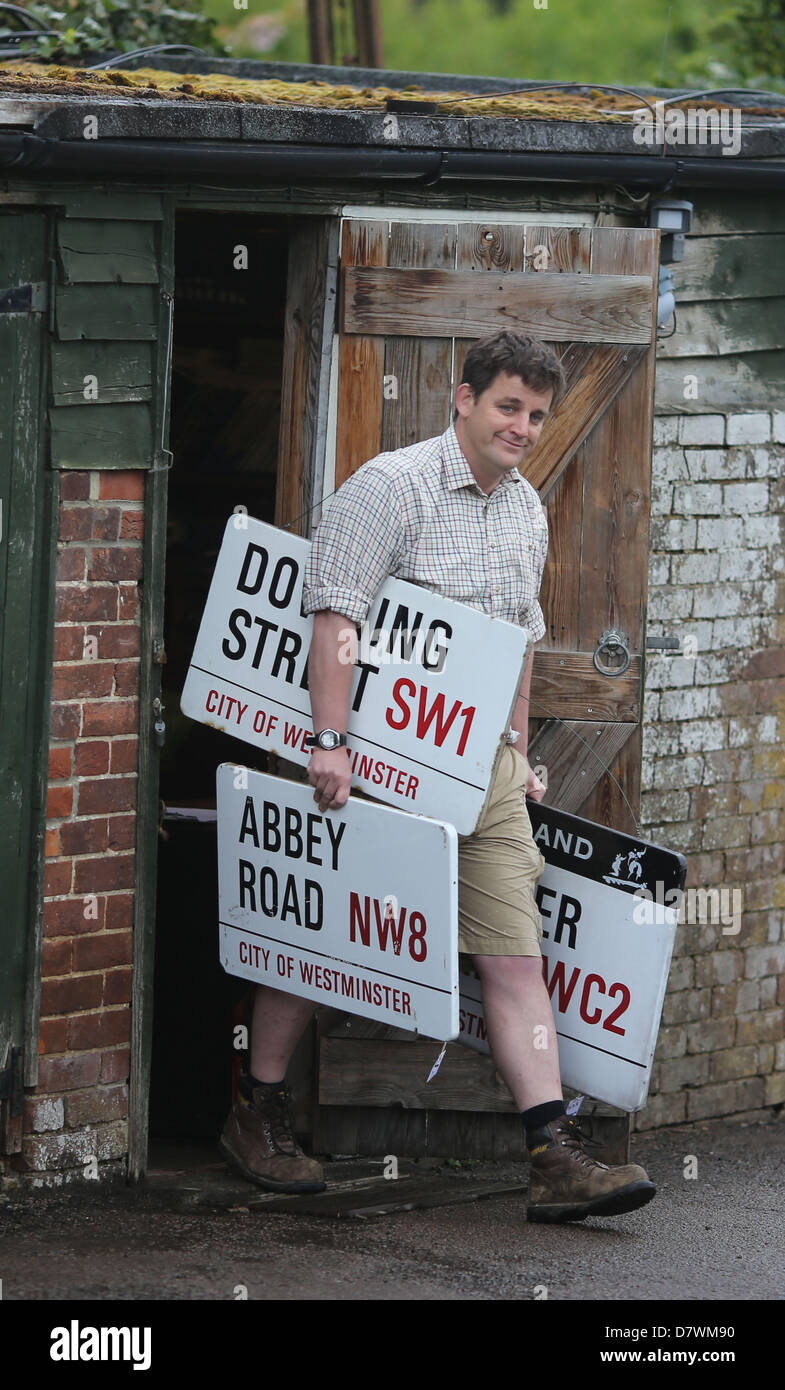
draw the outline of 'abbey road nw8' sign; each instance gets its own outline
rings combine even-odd
[[[454,1038],[458,1033],[457,834],[452,826],[351,797],[342,810],[318,813],[311,786],[224,763],[217,768],[218,875],[221,964],[228,973],[328,1005],[440,1039]]]
[[[527,804],[535,840],[547,863],[535,893],[543,924],[543,972],[553,1008],[562,1080],[570,1088],[628,1111],[637,1111],[645,1104],[675,936],[679,894],[684,886],[687,865],[683,855],[530,800]],[[461,974],[460,1040],[478,1050],[488,1051],[479,980]],[[534,1047],[550,1044],[535,1032]]]
[[[478,822],[521,677],[528,639],[525,630],[401,580],[389,579],[376,596],[358,646],[348,731],[354,785],[368,795],[408,811],[449,820],[462,835],[471,833]],[[301,612],[303,571],[311,543],[244,515],[229,517],[181,698],[184,714],[305,766],[311,757],[303,742],[312,729],[306,667],[313,622]]]

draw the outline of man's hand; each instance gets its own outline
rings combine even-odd
[[[312,754],[308,767],[309,782],[315,787],[314,799],[322,812],[328,809],[340,810],[346,803],[350,794],[352,775],[347,748],[340,748],[328,751],[317,748]]]
[[[525,789],[525,794],[532,797],[534,801],[541,801],[545,794],[547,788],[535,773],[530,766]]]

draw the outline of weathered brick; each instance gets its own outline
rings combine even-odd
[[[721,481],[738,478],[743,478],[747,475],[745,454],[742,450],[710,449],[686,449],[685,454],[690,481],[696,482]]]
[[[98,894],[116,889],[127,889],[133,886],[134,878],[134,854],[117,853],[106,856],[77,860],[74,869],[74,893],[79,894]]]
[[[778,1008],[770,1010],[758,1011],[751,1015],[739,1016],[736,1022],[736,1047],[768,1042],[775,1043],[782,1039],[785,1028],[785,1010]]]
[[[50,710],[50,734],[53,739],[72,740],[78,737],[81,729],[82,709],[79,704],[63,704],[53,703]]]
[[[734,982],[733,984],[720,985],[713,988],[711,1014],[712,1018],[726,1018],[733,1017],[736,1012],[738,989],[738,984]]]
[[[676,585],[705,585],[710,584],[718,578],[719,570],[719,554],[708,552],[698,551],[691,553],[673,557],[671,565],[672,582]]]
[[[118,584],[118,618],[127,621],[137,618],[139,614],[140,594],[137,582],[121,581]]]
[[[774,412],[772,418],[772,439],[780,443],[785,443],[785,412]]]
[[[765,1078],[764,1104],[768,1106],[782,1105],[785,1101],[785,1072],[777,1072]]]
[[[765,442],[771,438],[771,417],[768,413],[752,412],[741,414],[730,414],[727,419],[727,432],[726,436],[728,445],[755,444]]]
[[[65,1052],[67,1042],[67,1017],[63,1017],[41,1020],[39,1027],[38,1053],[41,1055]]]
[[[778,977],[772,976],[765,978],[759,982],[760,994],[760,1008],[765,1009],[769,1009],[775,1007],[778,1002]]]
[[[710,691],[706,688],[699,689],[693,687],[674,691],[667,691],[662,694],[660,702],[660,716],[663,721],[685,721],[698,719],[710,712]]]
[[[131,849],[135,846],[137,820],[135,813],[126,815],[111,815],[108,820],[109,832],[109,848],[113,851]]]
[[[62,860],[46,864],[44,877],[44,898],[64,896],[70,893],[73,875],[73,863],[69,860]]]
[[[125,622],[87,625],[86,631],[87,635],[96,639],[100,658],[107,659],[130,658],[139,656],[140,648],[140,630],[136,624]]]
[[[703,754],[715,750],[724,749],[727,741],[727,732],[725,723],[720,720],[699,719],[686,722],[682,725],[680,737],[682,752],[691,753],[699,752]],[[703,848],[711,848],[714,846],[706,845]]]
[[[64,1121],[64,1104],[62,1098],[36,1097],[26,1097],[24,1108],[25,1113],[24,1124],[24,1129],[36,1133],[55,1131],[62,1128]]]
[[[720,583],[731,581],[743,581],[753,579],[763,579],[769,563],[769,557],[764,550],[730,548],[720,555],[719,578]],[[712,522],[702,522],[701,525],[710,526]]]
[[[53,661],[58,662],[78,661],[84,659],[86,655],[85,644],[85,627],[81,624],[66,624],[60,623],[55,626]]]
[[[678,430],[678,439],[681,444],[688,445],[706,445],[723,444],[725,439],[725,420],[723,415],[717,414],[696,414],[680,416]]]
[[[693,958],[674,958],[671,963],[667,986],[669,993],[674,994],[683,989],[689,989],[693,985],[695,965]]]
[[[115,693],[119,696],[135,695],[138,691],[140,679],[140,662],[135,659],[115,663]]]
[[[77,662],[71,666],[55,666],[50,692],[54,699],[99,699],[101,695],[110,695],[114,687],[114,667],[112,662]]]
[[[66,822],[61,826],[61,838],[64,851],[69,854],[78,855],[94,853],[108,849],[109,839],[108,822],[106,818],[97,817]]]
[[[745,951],[744,978],[752,980],[759,980],[770,975],[780,975],[785,969],[785,943],[758,946],[752,946]]]
[[[69,1023],[68,1042],[69,1049],[77,1051],[81,1049],[106,1047],[116,1044],[127,1044],[130,1039],[130,1010],[125,1007],[108,1009],[102,1012],[86,1013],[72,1016]]]
[[[132,945],[132,936],[129,930],[115,932],[100,932],[79,938],[73,943],[75,971],[96,971],[127,964],[131,961]]]
[[[85,894],[44,902],[44,923],[45,935],[50,937],[70,935],[82,932],[93,932],[101,930],[104,925],[106,902],[101,896],[94,899]]]
[[[141,470],[106,470],[99,473],[99,496],[102,501],[115,499],[120,500],[140,500],[144,498],[145,482],[145,472]]]
[[[61,501],[87,501],[90,497],[90,473],[86,471],[69,471],[62,472],[59,484],[60,490]]]
[[[653,422],[653,442],[655,446],[672,443],[678,439],[679,423],[680,417],[674,416],[656,415]],[[785,423],[782,429],[785,433]],[[785,415],[782,420],[785,421]]]
[[[760,1007],[760,983],[755,980],[742,980],[738,982],[737,989],[736,1012],[741,1013],[751,1013]]]
[[[687,1036],[686,1027],[662,1027],[658,1037],[655,1055],[658,1060],[677,1058],[685,1055],[687,1044]]]
[[[128,1047],[120,1047],[104,1051],[101,1055],[100,1082],[104,1083],[128,1080],[129,1075],[130,1061],[130,1052]]]
[[[137,772],[139,752],[139,741],[137,736],[126,737],[114,738],[111,743],[111,761],[110,770],[112,774]]]
[[[54,940],[48,939],[43,942],[41,957],[42,976],[49,978],[66,975],[71,971],[73,944],[71,939],[65,937]]]
[[[734,1028],[731,1020],[721,1018],[704,1020],[687,1025],[687,1050],[689,1054],[703,1054],[713,1052],[721,1048],[731,1046],[734,1042]]]
[[[101,1087],[87,1091],[68,1093],[65,1098],[65,1123],[70,1128],[105,1121],[111,1121],[123,1118],[127,1115],[127,1089],[123,1084],[110,1087]]]
[[[99,1125],[85,1132],[71,1131],[38,1137],[28,1136],[23,1140],[23,1165],[32,1171],[61,1170],[72,1168],[84,1168],[93,1156],[99,1160],[122,1157],[127,1151],[127,1121],[119,1120],[108,1124]]]
[[[695,962],[695,983],[698,988],[715,985],[724,985],[729,984],[741,978],[744,968],[744,953],[740,950],[725,949],[703,955]]]
[[[676,484],[674,491],[674,510],[679,514],[696,517],[704,515],[721,515],[723,508],[723,485],[719,483],[690,483],[688,484]]]
[[[115,930],[132,927],[133,920],[134,898],[133,893],[118,892],[109,894],[106,900],[106,919],[105,924],[107,930]]]
[[[729,1048],[713,1052],[710,1059],[710,1081],[715,1082],[721,1082],[736,1079],[740,1077],[755,1074],[758,1064],[758,1049],[753,1045]]]
[[[86,816],[111,812],[131,810],[136,806],[137,778],[129,777],[107,777],[96,779],[86,779],[81,782],[78,793],[78,814]]]
[[[137,545],[118,545],[110,547],[94,547],[88,570],[88,579],[98,582],[105,580],[119,581],[140,578],[142,571],[142,548]]]
[[[720,817],[705,824],[702,841],[702,849],[707,850],[736,846],[748,843],[750,835],[750,825],[749,818],[741,817]]]
[[[650,531],[650,546],[653,551],[676,551],[693,550],[696,544],[697,524],[695,520],[681,517],[671,518],[652,520]]]
[[[644,1110],[635,1115],[635,1130],[640,1131],[655,1128],[663,1125],[681,1123],[686,1117],[686,1092],[684,1093],[650,1095]]]
[[[104,701],[93,701],[85,703],[83,737],[94,737],[106,734],[138,734],[138,700],[116,698]]]
[[[84,546],[70,544],[58,549],[56,560],[56,578],[58,582],[83,581],[86,576],[87,552]]]
[[[705,1055],[692,1055],[661,1062],[659,1088],[663,1094],[687,1087],[701,1087],[708,1080],[709,1068],[709,1058]]]
[[[93,506],[92,511],[91,537],[96,540],[116,541],[119,536],[121,515],[122,515],[120,507],[103,506]]]
[[[114,969],[106,972],[104,978],[103,1003],[107,1006],[130,1003],[132,983],[130,969]]]
[[[51,746],[49,750],[48,772],[50,781],[66,779],[72,775],[73,751],[70,746],[59,747]]]
[[[66,622],[85,622],[105,620],[111,621],[117,619],[119,594],[116,585],[86,582],[81,584],[58,584],[56,591],[56,620]]]
[[[40,1059],[38,1067],[38,1087],[41,1092],[51,1094],[95,1085],[98,1079],[100,1064],[100,1054],[96,1052],[85,1052],[78,1056],[56,1057],[47,1057]]]
[[[696,1120],[733,1113],[743,1110],[762,1107],[764,1094],[764,1081],[756,1078],[743,1081],[732,1081],[706,1086],[697,1091],[691,1091],[687,1098],[687,1120]]]
[[[107,773],[109,769],[110,745],[106,739],[91,739],[79,741],[74,750],[74,774],[83,778]]]
[[[44,980],[41,989],[41,1013],[44,1017],[61,1014],[72,1014],[78,1010],[90,1009],[100,1005],[102,996],[102,978],[100,974],[95,974]]]
[[[726,783],[708,787],[698,787],[690,793],[689,815],[691,819],[703,819],[716,816],[733,814],[737,810],[739,797],[738,789],[735,783]]]
[[[692,612],[692,592],[687,588],[673,584],[662,586],[652,592],[649,598],[648,615],[650,622],[659,622],[666,623],[688,618]]]
[[[142,540],[144,536],[144,514],[142,510],[131,508],[123,508],[120,530],[120,539]]]
[[[685,820],[689,815],[690,806],[689,801],[689,794],[685,791],[675,792],[646,792],[641,799],[641,821],[647,824],[657,821],[678,821]]]
[[[652,460],[652,477],[655,482],[673,482],[685,480],[689,478],[684,450],[680,448],[657,448],[653,451]]]
[[[77,542],[89,539],[91,530],[91,511],[90,507],[61,505],[58,520],[58,537],[61,542],[68,543]]]
[[[48,819],[57,819],[71,816],[73,808],[73,787],[69,785],[57,785],[48,787],[46,813]]]

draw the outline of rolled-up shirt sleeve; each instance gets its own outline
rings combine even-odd
[[[542,511],[542,526],[538,529],[532,548],[532,567],[535,579],[534,599],[527,604],[523,605],[519,613],[519,623],[526,627],[532,642],[537,641],[545,635],[546,629],[543,612],[539,602],[539,596],[549,541],[547,517],[543,506]]]
[[[364,465],[340,487],[316,530],[304,573],[303,610],[307,615],[324,609],[334,611],[357,623],[365,619],[378,589],[392,572],[406,545],[403,514],[395,478],[370,463]]]

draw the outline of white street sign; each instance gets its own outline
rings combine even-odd
[[[527,631],[407,582],[390,579],[375,598],[357,656],[348,733],[354,786],[373,797],[410,812],[446,819],[463,835],[471,833],[479,820],[518,689],[526,653]],[[303,745],[312,728],[306,666],[313,621],[301,613],[303,571],[311,543],[242,514],[229,517],[180,702],[185,715],[305,766],[311,754]]]
[[[562,1079],[565,1086],[628,1111],[638,1111],[645,1104],[675,936],[678,906],[674,904],[674,891],[683,888],[687,865],[684,856],[542,805],[528,801],[534,836],[547,864],[535,893],[543,922],[543,972],[553,1006]],[[475,977],[460,974],[460,1040],[479,1051],[488,1051],[480,982]],[[533,1047],[553,1046],[553,1040],[534,1030]],[[636,896],[645,888],[652,895],[649,901]]]
[[[220,960],[227,973],[438,1039],[456,1038],[458,1030],[457,880],[457,835],[453,826],[351,797],[343,809],[319,814],[310,786],[229,764],[217,768],[218,853]]]

